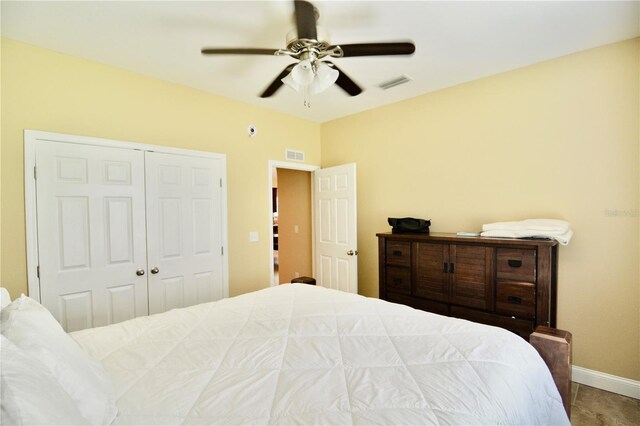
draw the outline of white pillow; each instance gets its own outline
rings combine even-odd
[[[0,287],[0,309],[5,307],[6,306],[11,302],[11,298],[9,293],[7,289],[3,287]]]
[[[0,380],[1,398],[0,423],[15,425],[29,424],[34,425],[54,424],[59,425],[78,425],[87,424],[88,420],[81,416],[74,402],[45,366],[35,358],[30,356],[0,334]]]
[[[34,300],[23,295],[0,311],[0,329],[3,335],[21,349],[39,360],[44,364],[75,403],[80,413],[93,425],[108,425],[115,419],[117,412],[113,390],[101,366],[90,358],[64,330],[48,311]]]

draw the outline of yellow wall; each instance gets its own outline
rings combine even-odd
[[[285,147],[305,151],[309,164],[320,164],[320,125],[248,105],[130,72],[8,40],[2,39],[1,149],[2,197],[2,269],[1,284],[9,289],[13,297],[27,291],[26,272],[23,167],[23,129],[30,129],[114,139],[227,154],[230,295],[234,295],[268,286],[270,281],[268,198],[270,194],[268,160],[284,160]],[[246,132],[248,124],[256,124],[258,131],[257,137],[249,138]],[[259,243],[249,243],[249,231],[259,231]]]
[[[300,276],[312,276],[312,250],[311,195],[311,172],[278,168],[277,172],[278,176],[278,198],[279,270],[279,283],[287,283],[296,277],[295,272]],[[298,233],[294,233],[294,226],[298,226]]]
[[[574,358],[575,365],[637,380],[640,379],[639,176],[639,119],[640,39],[635,39],[549,61],[443,90],[327,123],[322,126],[322,167],[357,162],[359,274],[360,293],[372,296],[378,295],[377,232],[389,230],[386,218],[408,216],[431,219],[433,232],[478,231],[483,223],[541,217],[565,219],[571,223],[576,234],[568,247],[560,247],[558,326],[573,332]]]

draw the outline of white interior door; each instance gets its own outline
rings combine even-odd
[[[171,309],[225,298],[225,285],[223,271],[223,251],[222,194],[223,163],[221,159],[146,152],[147,203],[147,228],[149,279],[149,314],[162,312]]]
[[[36,175],[38,246],[40,285],[40,299],[67,331],[105,325],[147,314],[147,277],[136,274],[146,269],[144,185],[144,160],[142,152],[126,149],[47,141],[38,141],[36,145]]]
[[[356,165],[353,163],[314,171],[314,196],[315,247],[314,254],[317,285],[349,292],[357,293],[357,222],[356,199]]]

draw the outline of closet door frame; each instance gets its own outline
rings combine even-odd
[[[221,205],[222,235],[222,258],[223,290],[225,298],[229,296],[228,259],[228,231],[227,208],[226,155],[222,154],[176,148],[100,138],[39,131],[24,129],[24,177],[26,244],[28,296],[40,302],[40,285],[38,269],[39,261],[38,248],[36,182],[36,147],[38,142],[59,142],[108,147],[120,148],[143,151],[149,151],[195,157],[222,159]]]

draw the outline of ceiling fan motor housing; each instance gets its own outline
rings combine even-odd
[[[317,40],[309,39],[304,39],[298,38],[298,34],[295,28],[291,30],[287,33],[286,40],[287,49],[297,54],[305,50],[313,49],[319,52],[323,51],[330,46],[329,35],[328,31],[321,27],[317,27]]]

